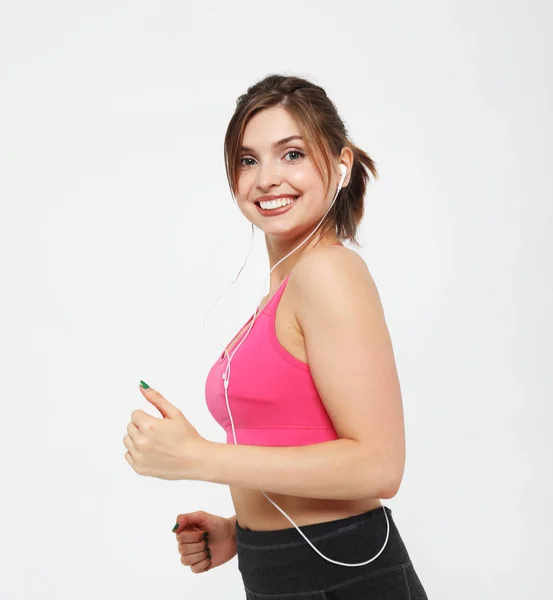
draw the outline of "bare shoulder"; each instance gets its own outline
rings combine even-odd
[[[364,312],[371,307],[381,312],[381,305],[377,287],[366,263],[359,254],[348,248],[336,246],[328,246],[312,249],[303,256],[293,269],[290,277],[289,284],[297,301],[297,316],[300,317],[302,312],[324,304],[332,303],[335,310],[360,310]]]

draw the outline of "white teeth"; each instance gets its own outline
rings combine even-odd
[[[259,203],[262,209],[267,210],[275,209],[293,203],[294,199],[289,197],[282,199],[267,201],[262,201]]]

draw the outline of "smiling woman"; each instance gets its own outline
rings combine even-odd
[[[322,88],[302,78],[270,75],[240,95],[225,136],[225,165],[230,189],[243,216],[264,233],[271,271],[270,290],[256,312],[231,343],[211,369],[206,382],[206,398],[210,411],[227,433],[226,444],[211,444],[205,458],[205,480],[229,485],[236,512],[235,524],[239,565],[248,598],[276,598],[283,594],[305,598],[427,598],[388,507],[383,506],[379,498],[392,498],[399,489],[405,465],[405,437],[401,395],[392,347],[377,289],[364,261],[358,254],[342,246],[345,240],[358,245],[356,234],[363,215],[367,184],[377,173],[374,161],[352,142],[335,107]]]
[[[332,232],[338,239],[351,241],[357,245],[356,232],[363,215],[363,202],[368,181],[377,175],[375,163],[366,153],[352,142],[343,122],[338,115],[335,107],[322,88],[300,78],[272,75],[252,86],[245,95],[239,97],[235,113],[230,121],[225,138],[225,166],[230,188],[243,214],[250,220],[252,203],[286,197],[294,197],[304,204],[309,203],[309,212],[318,207],[321,213],[335,179],[331,176],[337,158],[348,167],[348,176],[333,209],[321,226],[321,238]],[[264,217],[271,215],[270,210],[281,210],[257,205]],[[289,183],[289,189],[283,188],[283,183]]]
[[[153,391],[143,392],[172,422],[160,423],[136,414],[127,439],[131,465],[172,478],[193,479],[229,485],[236,515],[222,524],[221,518],[202,511],[178,516],[175,528],[182,562],[198,573],[227,562],[236,552],[247,599],[301,598],[305,600],[371,598],[424,600],[427,596],[389,509],[380,499],[392,498],[399,490],[405,467],[405,437],[402,399],[393,350],[378,291],[364,260],[342,242],[358,243],[355,237],[364,212],[364,198],[368,182],[378,174],[373,160],[352,142],[335,107],[322,88],[302,78],[270,75],[247,90],[239,99],[225,136],[225,165],[230,188],[244,218],[264,233],[271,275],[269,292],[253,315],[212,365],[205,386],[207,408],[226,433],[225,444],[204,440],[183,416]],[[202,529],[210,534],[209,548],[203,540]]]

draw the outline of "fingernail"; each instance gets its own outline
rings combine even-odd
[[[178,521],[173,528],[172,530],[173,532],[177,530],[175,529],[178,529],[179,525]]]
[[[140,379],[140,384],[144,389],[148,389],[151,387],[148,384],[141,380]]]

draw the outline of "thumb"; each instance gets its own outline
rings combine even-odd
[[[181,411],[174,406],[158,392],[150,387],[144,388],[143,385],[148,386],[145,382],[141,381],[139,388],[144,397],[153,405],[157,408],[164,418],[174,419],[181,415]]]
[[[176,534],[184,530],[193,531],[203,531],[207,530],[206,515],[205,511],[196,511],[196,512],[184,514],[179,514],[176,519],[176,525],[173,531]]]

